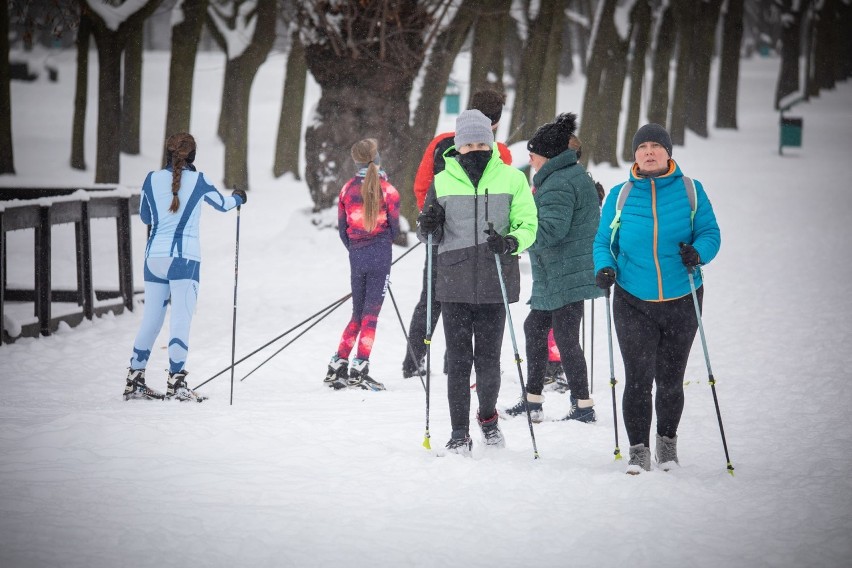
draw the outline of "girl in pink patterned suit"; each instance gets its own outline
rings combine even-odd
[[[374,340],[378,316],[382,306],[391,268],[392,244],[399,231],[399,193],[387,179],[386,173],[381,169],[376,139],[364,139],[351,146],[351,156],[358,169],[357,174],[345,184],[340,193],[338,207],[338,225],[340,237],[349,252],[353,314],[343,333],[336,353],[332,356],[324,382],[333,389],[356,388],[376,391],[385,389],[384,385],[369,376],[369,359]],[[357,350],[350,368],[349,356],[357,342]]]

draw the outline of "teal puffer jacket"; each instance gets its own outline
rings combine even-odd
[[[591,178],[582,165],[578,163],[576,151],[569,149],[549,160],[533,178],[535,189],[534,198],[538,213],[538,229],[535,242],[529,249],[533,279],[533,285],[530,304],[533,309],[551,311],[571,303],[602,296],[602,292],[595,284],[595,275],[593,257],[593,242],[600,218],[600,211],[597,191]]]

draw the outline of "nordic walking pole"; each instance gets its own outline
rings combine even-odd
[[[539,459],[539,454],[537,448],[532,420],[527,398],[527,394],[521,365],[522,361],[520,357],[515,336],[504,278],[499,256],[496,252],[494,255],[502,297],[509,327],[510,335],[513,347],[515,360],[519,376],[522,398],[526,412],[534,454],[534,459]],[[486,187],[485,192],[485,216],[488,227],[488,234],[494,234],[493,222],[488,221],[488,191]]]
[[[388,284],[387,289],[403,332],[406,342],[408,352],[414,361],[415,359],[415,355],[411,346],[409,338],[396,301],[389,283]],[[425,392],[426,388],[422,373],[418,366],[418,373]]]
[[[344,299],[329,307],[329,309],[320,317],[313,322],[292,339],[280,348],[240,379],[241,383],[243,381],[273,358],[319,323],[344,303],[345,303],[346,299]]]
[[[692,273],[694,268],[689,267],[687,268],[691,291],[697,319],[709,380],[714,401],[715,408],[727,464],[727,470],[729,474],[734,475],[734,468],[730,460],[717,396],[715,385],[715,381],[711,367],[707,345],[703,326],[701,313],[696,290]]]
[[[238,275],[239,253],[240,216],[241,207],[239,204],[237,207],[235,256],[234,283],[233,318],[232,323],[231,377],[230,394],[230,405],[233,405],[234,370],[235,352],[235,337],[236,329],[237,307],[237,291]]]
[[[428,450],[431,450],[429,426],[430,416],[431,365],[432,309],[432,289],[433,283],[432,274],[433,252],[433,235],[430,231],[427,236],[427,304],[426,327],[426,336],[423,341],[426,345],[426,383],[425,387],[426,393],[426,418],[424,440],[422,446]]]
[[[595,298],[590,299],[591,304],[590,329],[591,333],[590,342],[590,352],[591,350],[590,359],[590,394],[593,394],[594,390],[594,337],[595,315]]]
[[[615,460],[623,459],[620,453],[618,441],[618,431],[617,410],[615,388],[616,382],[614,370],[614,361],[612,341],[611,307],[610,302],[610,289],[605,289],[606,299],[608,347],[610,371],[610,381],[612,396],[613,416],[615,440],[615,448],[614,452]]]

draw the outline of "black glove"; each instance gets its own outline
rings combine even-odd
[[[428,209],[421,213],[418,218],[418,223],[421,229],[424,234],[430,234],[434,232],[443,225],[445,218],[444,208],[438,203],[428,206]]]
[[[693,268],[701,264],[700,258],[698,252],[692,245],[681,242],[679,245],[680,247],[679,253],[683,264],[688,268]]]
[[[484,232],[489,235],[487,241],[488,246],[491,251],[496,254],[513,254],[518,248],[518,241],[514,236],[508,235],[504,237],[495,231],[490,230]]]
[[[615,283],[616,277],[615,271],[609,267],[605,267],[597,272],[595,282],[598,287],[602,289],[607,290]]]
[[[245,190],[239,189],[234,189],[231,195],[237,197],[238,197],[242,200],[241,204],[245,204],[247,201],[247,194]]]

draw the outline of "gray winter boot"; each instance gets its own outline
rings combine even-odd
[[[650,471],[651,467],[651,463],[650,448],[649,448],[643,444],[631,445],[628,452],[630,457],[626,471],[627,474],[636,475],[640,474],[643,471]]]
[[[675,465],[679,465],[677,454],[677,435],[671,438],[657,434],[656,439],[656,459],[659,468],[665,471],[671,470]]]

